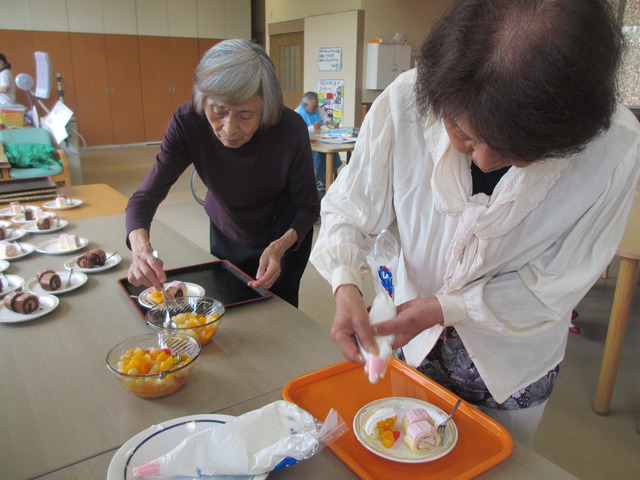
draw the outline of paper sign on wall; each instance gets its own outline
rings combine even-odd
[[[341,79],[318,79],[316,91],[318,95],[319,104],[324,111],[332,118],[334,123],[339,124],[343,123],[343,97],[345,80]]]
[[[319,71],[341,71],[342,59],[342,47],[326,47],[322,48],[319,48],[318,55],[318,67]]]

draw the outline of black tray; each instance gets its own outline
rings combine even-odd
[[[201,264],[166,270],[167,282],[176,280],[193,283],[199,285],[205,289],[205,296],[213,298],[221,302],[227,308],[272,297],[272,293],[265,289],[248,287],[247,282],[253,279],[243,272],[229,261],[220,260]],[[117,280],[143,318],[148,308],[139,304],[136,297],[132,299],[131,295],[137,296],[149,287],[142,286],[138,287],[133,285],[125,278]]]

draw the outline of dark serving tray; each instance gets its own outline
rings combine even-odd
[[[167,282],[176,280],[193,283],[199,285],[205,289],[205,296],[213,298],[223,303],[227,308],[272,297],[272,293],[265,289],[248,287],[247,282],[253,279],[227,260],[220,260],[201,264],[166,270]],[[133,285],[125,278],[120,278],[118,282],[139,312],[143,317],[148,309],[138,303],[137,298],[132,298],[131,295],[137,296],[149,287],[142,286],[138,287]]]

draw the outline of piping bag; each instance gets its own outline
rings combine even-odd
[[[376,236],[367,259],[369,266],[374,277],[374,286],[376,294],[369,311],[369,320],[371,325],[393,319],[396,315],[396,307],[393,300],[394,290],[394,276],[397,270],[399,255],[399,248],[395,237],[388,230],[384,230]],[[379,350],[378,355],[367,353],[358,341],[359,350],[365,361],[365,368],[370,383],[374,384],[385,375],[388,364],[393,352],[391,346],[394,335],[374,336]]]
[[[310,414],[293,403],[280,400],[232,419],[223,424],[206,429],[189,436],[167,453],[145,464],[133,467],[133,474],[137,479],[156,476],[171,477],[203,478],[225,475],[248,475],[261,474],[280,469],[312,456],[325,446],[339,438],[348,429],[341,417],[331,408],[324,422],[320,422]]]

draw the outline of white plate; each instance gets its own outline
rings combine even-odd
[[[61,249],[59,246],[59,239],[57,238],[50,239],[38,244],[36,248],[39,253],[55,255],[68,254],[73,253],[82,249],[86,247],[89,243],[88,239],[80,237],[78,239],[80,246],[76,248],[72,249]]]
[[[199,285],[192,283],[188,282],[184,282],[187,288],[187,296],[192,297],[198,297],[202,298],[205,294],[205,289]],[[156,305],[149,297],[151,291],[155,288],[151,287],[142,292],[138,297],[138,301],[141,305],[145,307],[150,308]],[[168,282],[163,285],[167,286],[169,282]]]
[[[14,242],[21,247],[22,252],[17,255],[9,257],[1,256],[0,255],[0,259],[3,259],[13,261],[25,257],[37,249],[34,244],[26,243]]]
[[[4,227],[8,228],[12,226],[14,224],[9,220],[0,220],[0,227]]]
[[[29,321],[39,318],[53,311],[59,304],[59,300],[56,296],[49,294],[40,294],[38,296],[40,304],[39,308],[30,314],[20,314],[12,311],[5,307],[3,303],[0,303],[0,323],[17,323]]]
[[[7,217],[12,217],[16,215],[9,206],[5,208],[0,210],[0,216]],[[25,210],[26,209],[37,210],[38,207],[31,205],[24,205]]]
[[[5,260],[0,260],[0,273],[5,271],[6,270],[10,267],[10,263]]]
[[[11,217],[11,221],[14,223],[22,224],[32,222],[36,221],[34,219],[28,220],[26,219],[24,214],[19,214]],[[49,212],[45,214],[52,217],[55,216],[55,213],[51,213]],[[37,207],[26,207],[28,208],[35,211]],[[34,217],[35,219],[35,215],[34,213]]]
[[[177,446],[187,437],[198,432],[226,422],[235,417],[219,414],[206,414],[181,417],[152,426],[132,437],[116,452],[110,463],[107,474],[107,480],[134,480],[133,469],[167,453]],[[268,474],[260,474],[258,475],[234,476],[215,476],[216,480],[265,480]],[[162,480],[167,477],[149,477],[158,480]]]
[[[9,234],[10,235],[6,238],[2,240],[7,241],[14,241],[23,237],[27,234],[26,233],[22,228],[23,227],[12,227],[7,229]]]
[[[335,137],[322,136],[318,139],[323,143],[338,144],[355,143],[357,138],[353,137]]]
[[[95,273],[107,270],[117,265],[121,262],[122,258],[116,253],[110,252],[105,252],[107,259],[104,265],[91,268],[83,268],[78,266],[77,263],[78,257],[71,258],[65,262],[64,266],[68,269],[74,269],[74,271],[89,273]]]
[[[69,271],[55,271],[61,277],[62,285],[59,289],[53,291],[44,289],[40,284],[35,276],[31,278],[24,283],[23,290],[35,294],[49,294],[60,295],[74,290],[80,287],[86,283],[88,278],[86,274],[74,271],[69,279]],[[70,281],[68,286],[66,286],[68,279]]]
[[[23,231],[34,234],[43,234],[52,233],[60,230],[68,225],[70,223],[66,220],[62,219],[58,219],[57,225],[51,228],[46,230],[42,230],[37,227],[37,222],[30,222],[22,225],[21,228]]]
[[[436,406],[422,400],[403,397],[391,397],[377,400],[366,405],[358,411],[354,418],[353,427],[356,437],[363,446],[378,456],[401,463],[421,463],[435,460],[449,453],[457,443],[458,435],[457,427],[452,419],[448,422],[444,436],[445,440],[441,446],[424,453],[415,453],[403,442],[404,432],[400,425],[405,414],[415,408],[423,408],[433,419],[436,426],[444,420],[449,415]],[[371,414],[376,410],[384,407],[391,407],[396,411],[398,418],[395,424],[401,432],[400,438],[396,440],[392,447],[387,449],[378,441],[372,441],[364,432],[364,425]]]
[[[4,297],[7,294],[13,291],[20,289],[24,284],[24,278],[17,275],[10,275],[8,274],[3,276],[10,282],[11,286],[7,287],[4,280],[2,282],[3,285],[2,292],[0,292],[0,297]]]
[[[63,207],[57,206],[55,200],[50,201],[43,203],[43,207],[53,210],[65,210],[74,208],[78,207],[83,204],[83,200],[79,199],[73,199],[67,198],[68,205]]]

